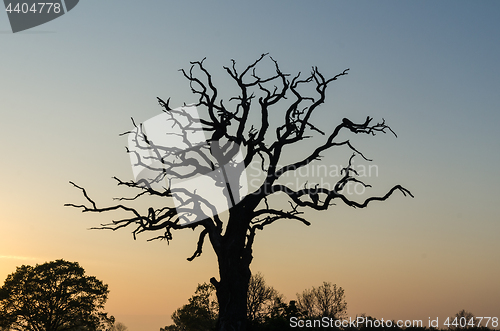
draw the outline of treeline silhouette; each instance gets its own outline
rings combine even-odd
[[[428,321],[410,326],[406,325],[400,321],[379,319],[363,314],[353,317],[347,317],[347,305],[343,288],[329,282],[324,282],[320,286],[305,290],[301,293],[297,293],[296,300],[286,301],[283,295],[272,287],[267,285],[262,274],[258,273],[251,276],[248,292],[247,307],[247,331],[270,331],[303,329],[312,331],[324,330],[365,331],[375,330],[380,331],[392,330],[419,331],[441,330],[456,331],[463,329],[470,331],[485,331],[498,330],[498,319],[487,327],[483,325],[478,326],[478,321],[473,314],[465,310],[460,311],[448,320],[449,327],[443,327],[442,320],[437,328],[425,326]],[[159,329],[161,331],[212,331],[216,330],[218,306],[214,285],[208,283],[199,284],[194,295],[189,299],[187,304],[176,310],[171,317],[174,323]]]
[[[22,330],[27,331],[126,331],[127,327],[110,316],[103,310],[109,291],[107,286],[95,277],[85,275],[84,269],[76,262],[58,260],[34,266],[24,265],[8,276],[0,290],[0,331]],[[390,330],[421,331],[443,329],[453,331],[464,329],[468,331],[476,331],[498,330],[498,316],[488,320],[476,317],[470,311],[462,310],[447,320],[449,327],[443,328],[443,322],[435,328],[422,325],[398,325],[399,321],[378,319],[364,314],[353,317],[347,317],[347,305],[343,288],[329,282],[324,282],[320,286],[307,289],[296,295],[296,299],[287,302],[282,294],[266,283],[262,274],[256,273],[250,277],[247,298],[247,331],[264,331],[305,329],[313,331],[318,330],[342,330],[347,331]],[[172,315],[173,324],[160,329],[160,331],[212,331],[216,329],[219,308],[214,285],[207,283],[198,285],[194,295],[189,299],[187,304],[176,310]]]

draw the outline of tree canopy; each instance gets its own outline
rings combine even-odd
[[[206,331],[213,330],[216,324],[217,318],[218,303],[213,293],[215,289],[213,285],[205,283],[198,285],[194,295],[189,299],[189,303],[178,309],[172,314],[173,326],[167,327],[164,330],[173,330]]]
[[[256,273],[251,276],[248,288],[247,303],[247,319],[253,324],[262,323],[276,311],[284,301],[283,295],[281,294],[271,286],[267,285],[262,273]]]
[[[329,318],[340,319],[346,316],[347,310],[347,304],[346,302],[343,288],[329,282],[324,282],[321,286],[310,289],[304,290],[301,294],[297,294],[298,309],[302,311],[307,317],[312,318],[331,317]]]
[[[103,309],[109,292],[108,286],[95,277],[85,275],[84,269],[76,262],[69,262],[61,259],[34,266],[24,265],[17,267],[16,271],[8,276],[0,290],[0,325],[10,330],[31,331],[99,330],[105,327],[104,322],[112,322],[113,318],[108,318]]]

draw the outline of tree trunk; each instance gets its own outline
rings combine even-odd
[[[239,263],[233,259],[229,258],[223,262],[223,266],[220,266],[220,275],[221,279],[217,286],[217,296],[219,304],[219,317],[217,325],[217,330],[222,331],[246,331],[246,314],[247,296],[248,284],[250,277],[250,272],[249,265],[243,265],[243,263]]]
[[[252,258],[252,254],[251,247],[245,247],[247,230],[250,219],[246,215],[244,207],[239,206],[235,208],[233,206],[226,231],[217,254],[219,267],[220,281],[217,282],[213,277],[211,281],[216,287],[217,298],[219,305],[219,315],[217,326],[218,331],[247,331],[247,294],[249,281],[251,276],[250,265]]]

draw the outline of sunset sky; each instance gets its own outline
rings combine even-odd
[[[176,231],[172,242],[145,242],[155,234],[143,234],[133,241],[130,228],[115,232],[87,229],[112,220],[113,214],[84,214],[63,204],[85,202],[80,192],[69,184],[70,180],[84,187],[101,207],[115,202],[111,199],[132,193],[116,186],[111,176],[132,180],[132,170],[125,149],[127,138],[118,135],[132,128],[131,116],[140,123],[162,112],[155,97],[170,98],[172,107],[196,101],[178,68],[189,68],[189,61],[203,60],[222,90],[231,82],[221,67],[235,59],[240,69],[268,51],[284,72],[307,74],[314,65],[327,77],[350,68],[349,74],[330,85],[326,102],[312,121],[327,132],[346,117],[361,123],[368,115],[387,122],[398,135],[356,136],[353,141],[379,171],[365,179],[371,185],[370,194],[381,195],[398,183],[414,193],[414,200],[396,192],[387,202],[376,202],[361,210],[337,204],[325,212],[305,212],[312,225],[282,221],[257,234],[251,271],[262,273],[268,283],[292,301],[297,293],[328,280],[345,289],[349,317],[362,313],[383,319],[423,319],[450,316],[465,308],[478,316],[500,317],[500,62],[500,1],[152,1],[82,0],[73,10],[52,22],[13,35],[6,12],[0,13],[0,119],[2,125],[0,171],[0,283],[20,265],[41,263],[61,258],[79,262],[86,271],[109,285],[110,293],[106,310],[133,331],[155,331],[171,323],[170,315],[191,297],[197,285],[218,275],[215,254],[207,244],[201,257],[189,262],[185,259],[193,254],[199,231]],[[322,161],[330,167],[346,165],[348,154],[332,150]],[[302,155],[315,146],[304,143],[290,155]]]

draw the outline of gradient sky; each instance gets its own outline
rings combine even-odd
[[[313,225],[280,222],[257,235],[252,270],[263,272],[267,281],[290,300],[299,292],[328,280],[345,289],[349,316],[363,313],[385,319],[423,319],[450,316],[464,308],[479,316],[500,316],[500,147],[500,42],[499,1],[313,1],[83,1],[61,18],[21,33],[12,34],[6,13],[0,13],[0,109],[2,128],[1,142],[0,235],[0,279],[4,279],[20,265],[41,263],[60,258],[81,263],[88,273],[108,283],[111,290],[106,310],[134,331],[155,331],[171,322],[170,315],[193,294],[197,284],[217,275],[215,255],[207,245],[202,256],[192,262],[185,261],[194,251],[197,235],[189,231],[176,232],[170,246],[163,242],[146,243],[147,234],[134,241],[128,229],[116,232],[86,230],[112,219],[113,215],[88,215],[62,205],[67,202],[82,203],[81,193],[67,183],[71,180],[85,187],[101,206],[128,192],[115,186],[111,176],[130,179],[132,174],[122,132],[131,129],[130,116],[141,122],[161,112],[155,97],[172,98],[171,106],[196,101],[178,70],[203,57],[221,87],[228,84],[221,67],[234,58],[242,67],[269,51],[286,73],[308,72],[314,64],[328,77],[350,67],[349,75],[332,84],[325,104],[314,119],[326,131],[345,117],[361,122],[367,115],[386,120],[399,136],[386,135],[355,137],[356,145],[378,166],[378,176],[368,178],[374,195],[384,194],[392,185],[401,184],[413,191],[414,200],[397,193],[385,203],[374,203],[362,211],[339,205],[323,213],[306,213]],[[329,165],[346,165],[345,154],[332,152],[324,161]],[[304,153],[313,146],[302,145],[296,152]]]

